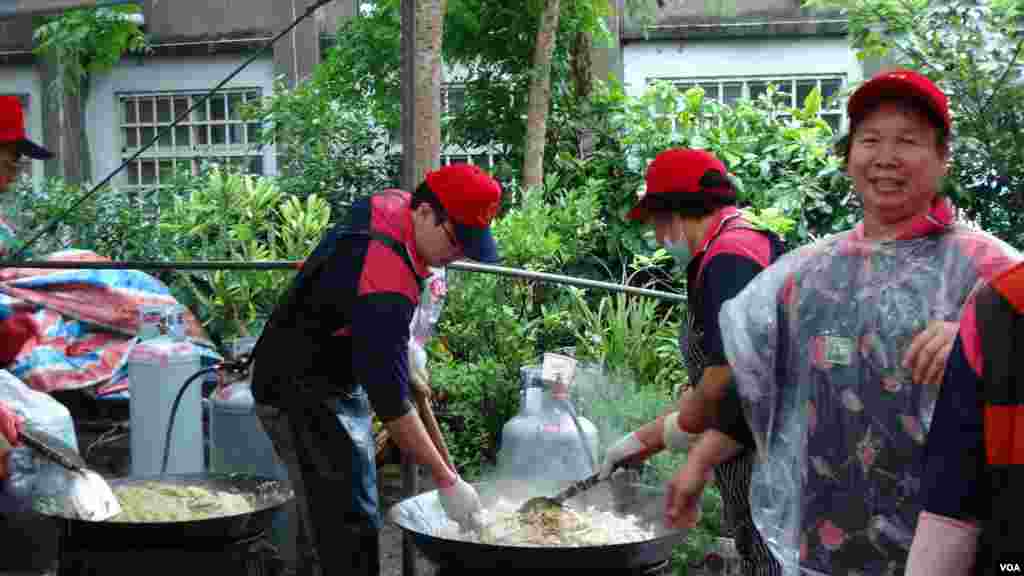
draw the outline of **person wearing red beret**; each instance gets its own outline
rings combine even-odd
[[[28,139],[25,128],[25,115],[20,99],[14,96],[0,96],[0,194],[6,193],[16,182],[19,162],[24,158],[43,160],[51,159],[53,155],[50,151]],[[4,220],[0,218],[0,258],[8,256],[16,244],[14,229]]]
[[[1021,543],[1022,530],[1021,501],[1024,494],[1024,377],[1020,367],[1024,341],[1024,263],[1019,263],[988,282],[981,283],[964,306],[956,339],[947,363],[925,449],[922,483],[922,506],[907,563],[906,576],[960,576],[1019,573],[1024,565],[1024,547]]]
[[[751,225],[736,206],[736,190],[724,164],[709,152],[693,149],[670,149],[659,154],[647,169],[645,194],[626,218],[652,223],[658,240],[687,272],[688,318],[681,331],[680,344],[692,386],[683,393],[677,409],[623,437],[606,451],[601,474],[607,477],[617,464],[639,462],[662,450],[701,452],[714,449],[715,438],[705,434],[690,447],[690,433],[703,433],[715,419],[730,377],[718,324],[719,308],[783,252],[782,243],[774,234]],[[714,468],[714,475],[722,493],[726,525],[733,534],[744,575],[780,575],[779,566],[753,527],[747,495],[754,452],[752,441],[748,450]],[[670,483],[666,519],[672,526],[692,526],[698,519],[688,512],[697,510],[675,503],[675,485],[682,477],[682,472]]]
[[[957,222],[951,201],[942,195],[954,133],[948,98],[932,80],[910,69],[884,70],[857,88],[847,103],[850,131],[838,149],[863,210],[862,220],[850,230],[834,234],[790,252],[758,276],[722,308],[719,320],[727,359],[742,409],[732,412],[745,421],[758,451],[749,491],[754,524],[787,575],[903,574],[925,500],[924,456],[951,444],[933,437],[941,418],[936,399],[962,384],[942,380],[955,341],[963,307],[975,287],[1020,260],[1019,252],[994,236]],[[717,428],[741,447],[749,436],[735,437],[727,431],[742,428],[737,422]],[[942,476],[942,484],[955,485],[957,470]],[[696,489],[701,479],[698,468],[689,478]],[[729,450],[710,456],[729,458]]]
[[[451,520],[463,521],[480,509],[478,493],[448,464],[426,430],[411,399],[413,380],[408,360],[410,325],[431,267],[442,267],[463,257],[490,264],[498,260],[497,248],[489,227],[499,209],[502,191],[497,181],[476,166],[461,163],[430,172],[412,194],[391,188],[354,203],[345,222],[330,230],[313,251],[274,310],[252,354],[252,389],[260,419],[285,463],[296,493],[302,524],[323,574],[378,574],[380,515],[378,510],[374,442],[370,412],[371,406],[401,450],[429,469],[439,490],[440,502]]]
[[[24,157],[43,160],[52,158],[53,154],[43,147],[28,139],[25,130],[24,110],[19,99],[13,96],[0,96],[0,194],[6,193],[16,180],[19,161]],[[24,419],[7,405],[0,401],[0,435],[11,445],[17,446],[19,442],[19,430]],[[20,346],[24,339],[16,330],[8,330],[5,322],[0,322],[0,365],[6,364]],[[6,251],[13,243],[13,231],[7,223],[0,220],[0,257],[6,255]],[[0,481],[6,476],[6,450],[0,450]]]

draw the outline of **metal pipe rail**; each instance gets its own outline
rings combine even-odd
[[[118,269],[141,270],[234,270],[243,271],[266,270],[298,270],[301,266],[303,261],[119,261],[97,262],[59,261],[0,261],[0,268],[41,269],[83,269],[106,270]],[[469,261],[458,261],[449,265],[448,269],[485,273],[587,288],[593,288],[648,297],[675,302],[685,302],[685,297],[678,294],[582,278],[515,268],[483,264]]]

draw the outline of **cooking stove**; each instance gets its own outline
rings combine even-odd
[[[57,576],[160,576],[164,575],[185,576],[198,576],[202,574],[214,574],[218,576],[276,576],[278,568],[272,557],[274,549],[264,533],[236,541],[212,541],[170,542],[156,546],[139,547],[121,542],[76,542],[64,532],[59,547]]]
[[[670,562],[667,560],[661,563],[650,566],[622,570],[600,569],[581,569],[580,572],[594,572],[603,576],[610,575],[633,576],[668,576],[672,574]],[[471,574],[478,575],[482,572],[477,569],[465,569],[458,567],[450,567],[438,566],[435,576],[463,576]],[[532,576],[543,576],[547,574],[546,570],[529,568],[523,572],[528,572]],[[554,570],[550,573],[562,576],[566,574],[566,570]]]

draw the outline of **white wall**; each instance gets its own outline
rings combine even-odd
[[[29,106],[26,130],[30,139],[39,144],[44,144],[42,119],[43,115],[42,84],[38,73],[35,67],[30,65],[10,66],[0,67],[0,94],[29,94]],[[43,182],[45,169],[43,161],[35,160],[33,164],[33,181],[37,187]]]
[[[229,75],[246,60],[245,56],[225,54],[199,57],[125,59],[111,72],[93,80],[89,100],[86,106],[85,124],[89,137],[92,156],[93,180],[97,182],[121,165],[118,94],[130,92],[163,92],[209,90]],[[260,88],[263,96],[271,96],[273,88],[273,64],[271,56],[254,60],[223,88]],[[264,152],[264,173],[276,174],[276,159],[268,147]]]
[[[847,84],[860,82],[862,74],[860,64],[844,37],[794,37],[790,38],[742,38],[633,42],[626,45],[623,52],[625,88],[628,94],[636,96],[642,94],[650,80],[662,78],[768,76],[798,74],[845,74]]]

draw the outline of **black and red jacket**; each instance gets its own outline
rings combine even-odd
[[[314,250],[272,314],[253,353],[254,360],[253,393],[257,402],[284,408],[301,396],[306,401],[343,393],[358,385],[364,388],[376,413],[384,422],[402,416],[410,409],[407,356],[410,323],[419,301],[423,279],[428,276],[428,266],[416,254],[409,193],[389,189],[353,204],[348,220],[329,231]]]

